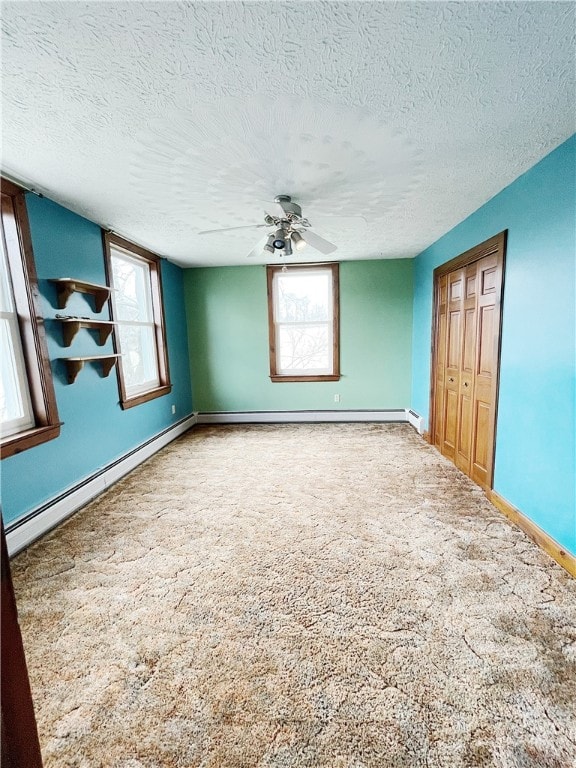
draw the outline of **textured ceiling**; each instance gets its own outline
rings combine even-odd
[[[200,230],[262,223],[264,207],[278,194],[289,194],[302,206],[315,231],[338,244],[337,259],[412,257],[480,206],[575,131],[574,4],[566,2],[290,2],[89,2],[4,2],[2,9],[3,170],[70,208],[183,265],[247,264],[246,255],[265,230],[198,236]],[[315,260],[321,255],[307,247],[298,259]]]

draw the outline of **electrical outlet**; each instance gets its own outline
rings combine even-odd
[[[176,412],[176,405],[174,404],[172,404],[171,409],[172,414],[175,414]]]
[[[334,394],[334,401],[335,403],[339,403],[340,401],[340,394]]]

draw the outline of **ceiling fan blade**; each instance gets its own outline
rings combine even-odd
[[[260,224],[248,225],[236,227],[215,229],[209,230],[201,231],[196,234],[200,235],[225,232],[239,230],[244,229],[248,229],[265,227],[269,227],[271,225],[265,224]]]
[[[337,250],[337,246],[333,244],[311,231],[303,229],[298,231],[304,241],[309,245],[324,254],[328,254]]]
[[[268,235],[267,235],[260,239],[251,251],[247,254],[247,258],[251,258],[261,256],[265,245],[268,239]]]

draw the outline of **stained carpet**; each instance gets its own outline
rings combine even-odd
[[[489,504],[480,490],[404,424],[199,426],[163,450],[13,562],[14,577],[46,768],[574,768],[576,759],[576,582]]]

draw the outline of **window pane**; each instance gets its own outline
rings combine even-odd
[[[327,321],[331,319],[332,309],[331,273],[310,271],[305,273],[293,271],[284,273],[276,273],[277,292],[276,313],[276,322],[311,321]]]
[[[126,390],[128,392],[133,392],[144,387],[159,385],[159,378],[154,331],[153,326],[124,325],[120,324],[118,329],[122,359],[122,368]]]
[[[129,259],[112,251],[112,264],[114,291],[114,301],[116,312],[116,319],[120,321],[132,321],[149,322],[152,318],[150,295],[149,268],[147,264],[133,259]]]
[[[288,371],[324,372],[331,371],[332,365],[332,349],[330,328],[328,324],[319,325],[282,325],[278,327],[280,355],[280,372],[284,373]]]
[[[27,426],[33,426],[33,419],[23,378],[24,370],[24,364],[19,342],[19,336],[14,337],[14,324],[5,318],[0,318],[0,325],[1,375],[0,388],[0,416],[2,427],[2,433],[6,435],[16,430],[10,427],[17,427],[18,431]]]
[[[0,281],[0,311],[7,312],[12,312],[13,308],[8,263],[4,233],[4,229],[2,225],[2,231],[0,236],[1,248]]]

